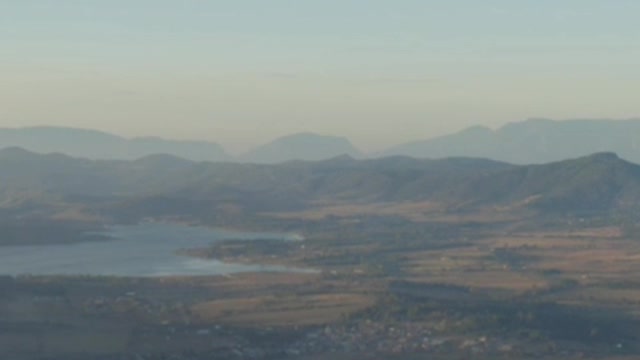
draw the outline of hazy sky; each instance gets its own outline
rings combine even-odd
[[[144,135],[215,140],[236,152],[283,134],[306,131],[349,136],[362,149],[373,150],[403,141],[432,137],[474,124],[497,125],[530,117],[568,118],[589,117],[624,118],[640,116],[640,20],[640,0],[625,0],[196,0],[0,0],[0,126],[23,126],[44,124],[96,128],[128,136]]]

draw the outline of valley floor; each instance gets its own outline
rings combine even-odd
[[[308,267],[320,270],[313,274],[270,273],[209,277],[162,278],[154,279],[78,277],[6,277],[0,279],[0,354],[5,358],[20,360],[53,359],[306,359],[628,359],[640,357],[639,327],[640,281],[629,275],[640,272],[640,244],[615,226],[585,223],[574,227],[518,226],[501,218],[493,221],[418,221],[378,215],[374,217],[301,219],[296,228],[306,235],[306,240],[283,243],[264,241],[228,241],[203,249],[189,249],[187,255],[241,262],[280,264]]]

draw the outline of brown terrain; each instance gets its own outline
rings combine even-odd
[[[110,225],[154,221],[301,234],[299,241],[266,240],[220,241],[206,248],[181,250],[182,255],[237,263],[290,265],[315,271],[200,277],[129,278],[73,276],[45,277],[0,277],[0,357],[14,360],[279,359],[625,359],[640,358],[640,281],[633,276],[640,271],[637,213],[640,196],[640,168],[607,153],[548,165],[519,166],[474,159],[431,161],[400,158],[363,161],[341,158],[316,163],[294,162],[275,166],[195,163],[174,159],[154,158],[131,162],[95,162],[54,155],[39,156],[15,149],[0,153],[3,187],[0,211],[0,245],[31,245],[110,240],[106,237],[86,234]]]
[[[501,213],[483,223],[479,231],[475,221],[444,222],[439,215],[418,219],[401,211],[396,216],[405,217],[412,225],[350,235],[350,227],[382,217],[374,205],[371,218],[357,206],[344,213],[310,217],[308,211],[298,215],[297,221],[323,223],[328,230],[337,222],[342,230],[307,234],[306,240],[272,246],[251,241],[226,241],[205,249],[191,249],[190,255],[230,261],[303,266],[319,270],[311,274],[282,273],[248,274],[214,277],[145,279],[65,277],[24,277],[2,279],[0,350],[15,359],[154,359],[170,353],[177,359],[231,358],[370,359],[455,358],[504,359],[524,358],[539,359],[624,359],[640,350],[636,334],[640,324],[635,319],[640,301],[640,283],[628,275],[640,272],[640,246],[634,237],[624,233],[616,226],[592,227],[585,223],[571,229],[513,231],[513,223],[506,223]]]

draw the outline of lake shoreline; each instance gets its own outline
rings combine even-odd
[[[250,264],[224,262],[213,259],[198,259],[177,254],[182,250],[205,247],[220,241],[239,241],[253,239],[262,239],[274,241],[286,241],[297,237],[289,234],[242,232],[197,226],[190,226],[153,222],[130,226],[119,225],[108,227],[106,232],[99,234],[112,239],[108,241],[39,245],[5,246],[0,254],[0,275],[83,275],[139,277],[198,276],[221,275],[252,272],[306,272],[310,270],[281,265],[256,263]]]

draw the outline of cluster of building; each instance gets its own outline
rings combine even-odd
[[[286,352],[291,355],[331,353],[371,353],[378,354],[385,353],[390,354],[448,352],[467,352],[471,354],[492,353],[505,353],[514,351],[515,346],[498,340],[492,340],[486,337],[450,337],[438,336],[430,327],[418,323],[390,324],[368,321],[349,326],[328,326],[308,333],[305,338],[289,346]]]

